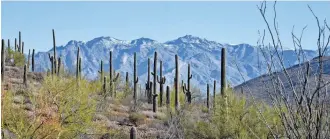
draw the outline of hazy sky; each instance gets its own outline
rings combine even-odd
[[[255,45],[258,39],[258,30],[263,30],[266,26],[256,6],[261,2],[59,2],[11,2],[7,1],[2,3],[1,10],[2,29],[1,34],[4,39],[12,39],[11,44],[14,44],[14,37],[18,38],[18,31],[22,31],[22,38],[25,43],[25,51],[34,48],[38,51],[44,51],[49,50],[52,46],[52,35],[51,30],[55,28],[56,34],[56,41],[57,45],[64,45],[71,40],[88,41],[94,38],[102,36],[109,36],[124,40],[131,40],[143,37],[147,37],[162,42],[175,39],[187,34],[197,36],[222,43],[238,44],[239,43],[247,43]],[[330,21],[330,2],[283,2],[281,1],[277,3],[277,14],[282,41],[286,47],[292,47],[291,31],[294,24],[297,34],[304,26],[308,25],[305,32],[303,44],[306,49],[316,49],[317,24],[307,6],[308,3],[323,22],[326,17]],[[269,20],[273,16],[272,3],[268,1]]]

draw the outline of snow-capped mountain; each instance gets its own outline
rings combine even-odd
[[[104,66],[104,71],[109,71],[109,52],[113,50],[113,55],[114,69],[120,72],[124,79],[125,72],[129,72],[130,77],[133,73],[133,58],[134,52],[137,52],[137,62],[138,68],[139,84],[145,85],[147,74],[147,62],[149,57],[152,63],[151,68],[152,69],[154,52],[158,51],[158,62],[163,60],[163,74],[167,77],[166,84],[172,85],[175,71],[175,55],[178,54],[179,58],[181,80],[187,81],[187,69],[188,63],[190,63],[193,76],[192,81],[193,86],[197,86],[202,90],[206,90],[206,84],[212,84],[213,80],[217,80],[219,88],[221,48],[226,48],[227,54],[226,56],[227,60],[226,71],[227,69],[227,79],[231,85],[238,85],[244,81],[242,76],[247,80],[254,78],[266,72],[266,65],[262,64],[265,59],[261,55],[258,48],[247,44],[242,44],[234,45],[224,44],[190,35],[186,35],[177,39],[161,43],[148,38],[140,38],[135,40],[127,41],[109,37],[99,37],[86,42],[71,40],[66,45],[57,47],[57,56],[61,56],[62,62],[66,70],[70,72],[75,72],[77,47],[80,47],[80,55],[82,59],[82,75],[89,79],[94,79],[98,78],[98,71],[100,67],[100,61],[103,60]],[[36,71],[45,71],[51,67],[50,62],[48,57],[48,53],[53,54],[52,49],[47,52],[40,52],[35,55]],[[297,63],[294,50],[284,50],[285,65],[288,67]],[[317,55],[315,51],[305,50],[308,60]],[[159,74],[159,64],[157,64],[158,72]]]

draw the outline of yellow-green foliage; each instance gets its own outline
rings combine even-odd
[[[240,138],[244,139],[253,138],[267,138],[271,137],[270,131],[267,125],[276,133],[283,133],[283,129],[281,127],[280,117],[276,114],[274,108],[269,107],[262,103],[257,103],[257,106],[254,105],[247,102],[245,98],[236,96],[227,91],[227,100],[221,96],[216,96],[216,108],[215,113],[211,109],[209,119],[185,120],[184,125],[185,130],[185,134],[187,138]],[[260,110],[263,116],[260,115],[259,110]],[[186,119],[189,119],[189,115],[187,115]]]
[[[48,77],[45,79],[43,87],[40,90],[40,95],[38,95],[40,103],[38,105],[43,112],[50,112],[49,108],[55,107],[55,112],[54,116],[50,117],[58,126],[56,130],[59,132],[58,136],[65,135],[67,138],[71,135],[75,135],[78,133],[84,133],[90,125],[92,120],[93,115],[95,111],[95,102],[92,98],[91,92],[94,92],[92,84],[90,84],[85,80],[80,80],[78,85],[75,78],[60,79],[55,77]]]
[[[170,105],[171,109],[173,109],[174,111],[175,107],[175,91],[173,88],[170,92]],[[180,87],[178,93],[179,93],[178,97],[179,95],[179,101],[180,105],[184,105],[186,103],[185,100],[185,95],[182,91]],[[164,99],[163,97],[164,105],[166,102],[166,92],[164,95]]]
[[[12,132],[19,138],[27,138],[32,136],[33,134],[33,132],[36,128],[36,124],[30,123],[34,121],[33,120],[29,120],[26,114],[23,109],[21,109],[19,104],[13,104],[13,100],[14,96],[13,97],[13,92],[2,92],[2,101],[1,108],[2,106],[1,115],[2,122],[1,125],[2,129],[6,129]],[[31,128],[30,126],[31,124]]]
[[[24,66],[25,62],[25,58],[24,54],[23,54],[19,52],[14,52],[14,51],[10,49],[8,52],[9,57],[12,57],[14,60],[14,64],[17,66],[21,66],[19,67]]]
[[[2,127],[14,132],[18,137],[45,138],[45,137],[52,138],[73,138],[80,133],[86,133],[91,127],[95,128],[92,123],[92,119],[94,115],[96,107],[93,97],[93,92],[97,92],[95,89],[96,84],[81,80],[78,85],[74,78],[70,78],[60,79],[55,76],[53,77],[50,76],[45,78],[41,88],[30,98],[35,106],[34,116],[30,117],[26,117],[26,112],[20,108],[14,109],[12,102],[12,93],[8,93],[3,99],[4,100],[3,107],[3,113],[2,118],[6,120],[2,123]]]

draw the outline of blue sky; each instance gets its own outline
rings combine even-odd
[[[18,31],[22,31],[22,38],[25,43],[25,51],[34,48],[38,51],[44,51],[49,50],[52,46],[52,37],[51,30],[55,28],[57,45],[65,45],[68,41],[73,40],[87,41],[100,36],[109,36],[124,40],[131,40],[143,37],[147,37],[162,42],[175,39],[188,34],[216,41],[222,43],[236,44],[241,43],[247,43],[255,45],[258,39],[258,30],[262,30],[266,27],[256,5],[261,2],[109,2],[46,2],[16,2],[4,1],[1,7],[1,32],[2,38],[12,40],[11,44],[15,43],[13,38],[18,37]],[[285,47],[292,47],[291,32],[293,24],[298,34],[304,26],[308,25],[305,32],[303,44],[305,49],[316,49],[317,26],[315,21],[307,6],[309,4],[322,21],[325,17],[330,21],[330,2],[286,2],[280,1],[277,5],[277,15],[281,34],[281,38]],[[272,5],[268,5],[269,17],[272,16]]]

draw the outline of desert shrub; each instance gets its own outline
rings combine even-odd
[[[2,129],[6,129],[13,133],[19,138],[27,138],[33,135],[33,131],[35,128],[35,124],[28,122],[30,121],[23,109],[20,109],[20,107],[13,104],[14,100],[14,93],[12,92],[6,92],[6,94],[2,94],[1,103],[2,110],[1,111],[1,117],[2,121],[1,125]],[[29,128],[30,126],[31,124],[31,128]]]
[[[80,134],[85,133],[88,131],[90,127],[94,127],[92,120],[95,110],[95,102],[91,92],[95,92],[94,88],[95,84],[92,84],[84,80],[81,80],[78,85],[74,78],[59,78],[50,76],[45,78],[41,88],[38,91],[35,96],[30,97],[35,108],[33,116],[27,117],[26,111],[20,108],[11,108],[14,106],[11,101],[12,97],[10,94],[15,94],[13,93],[8,93],[3,99],[3,113],[2,117],[3,119],[2,127],[7,129],[12,132],[20,138],[60,138],[64,137],[69,138],[73,138]]]
[[[228,92],[227,100],[221,96],[216,96],[216,101],[217,107],[214,113],[212,109],[209,113],[209,117],[203,118],[198,119],[193,117],[191,113],[186,114],[183,122],[185,134],[186,138],[267,138],[272,137],[270,132],[283,133],[283,129],[281,126],[280,117],[276,113],[274,109],[260,102],[255,103],[256,106],[252,103],[247,102],[245,98],[236,96],[232,93]],[[207,111],[202,109],[203,113]]]
[[[175,91],[173,88],[170,93],[170,105],[171,109],[175,109]],[[179,101],[180,105],[184,105],[186,103],[185,96],[185,95],[182,91],[180,87],[178,93],[179,93],[178,97],[179,95]],[[166,97],[164,97],[163,101],[166,102]],[[166,95],[167,94],[163,95],[166,96]]]
[[[61,79],[54,77],[47,77],[44,82],[44,84],[39,93],[39,101],[38,106],[42,113],[49,112],[54,112],[53,116],[49,117],[52,120],[57,124],[58,128],[58,136],[61,137],[62,135],[66,137],[70,137],[70,135],[75,135],[79,133],[84,133],[91,124],[92,118],[95,111],[95,100],[90,98],[91,92],[95,91],[93,87],[93,84],[89,84],[86,80],[81,80],[77,84],[76,79],[72,78]]]
[[[135,124],[135,125],[139,125],[145,123],[146,117],[146,116],[140,113],[136,112],[131,112],[133,113],[130,113],[129,117],[129,121]]]
[[[13,58],[14,62],[14,65],[17,66],[21,67],[24,66],[25,62],[25,58],[24,54],[20,53],[21,52],[16,52],[10,49],[8,52],[8,56],[10,56],[7,58]]]

